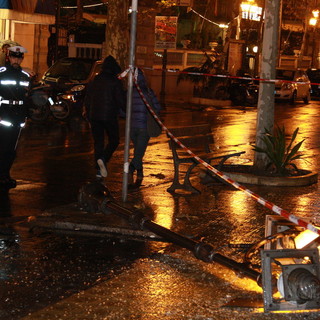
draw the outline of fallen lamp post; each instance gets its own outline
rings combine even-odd
[[[145,216],[143,212],[130,210],[116,203],[110,193],[106,186],[99,182],[93,182],[82,187],[79,194],[79,203],[81,207],[90,212],[101,212],[105,214],[109,214],[112,213],[124,219],[134,226],[142,230],[146,230],[150,231],[166,240],[189,250],[194,254],[196,258],[205,262],[216,262],[242,274],[243,275],[256,281],[259,283],[261,282],[260,273],[250,268],[246,265],[235,261],[216,252],[211,245],[203,242],[198,242],[176,233],[154,222]]]
[[[85,184],[81,189],[79,193],[79,203],[82,208],[89,212],[100,212],[106,214],[112,213],[128,222],[135,227],[141,230],[150,231],[159,236],[164,240],[173,243],[189,250],[193,253],[196,258],[205,262],[216,262],[233,270],[257,282],[259,286],[263,287],[264,301],[264,311],[289,310],[320,309],[320,265],[318,249],[288,249],[284,248],[276,250],[261,250],[262,273],[250,268],[247,263],[239,263],[215,251],[211,245],[204,242],[198,242],[183,236],[161,226],[145,216],[143,212],[138,210],[134,211],[128,209],[116,203],[106,186],[97,180],[96,182]],[[275,297],[274,293],[278,290],[280,297]]]

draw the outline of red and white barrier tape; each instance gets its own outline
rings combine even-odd
[[[150,68],[145,68],[143,69],[150,70],[161,71],[165,71],[169,73],[173,73],[186,74],[198,76],[206,76],[219,78],[232,79],[240,80],[255,81],[271,83],[276,83],[274,82],[280,81],[286,83],[298,83],[298,82],[282,79],[275,79],[257,78],[247,77],[235,76],[227,75],[215,74],[196,72],[191,72],[183,71],[172,69],[151,68]],[[313,83],[313,82],[309,84],[312,85],[320,85],[320,83]],[[299,82],[300,83],[310,83],[308,82]]]
[[[295,224],[316,233],[320,236],[320,230],[310,223],[304,220],[299,218],[271,202],[266,200],[258,195],[247,188],[241,185],[237,182],[233,180],[222,172],[216,169],[206,162],[197,156],[177,139],[162,122],[153,110],[144,95],[142,91],[137,82],[136,75],[133,81],[137,89],[139,94],[149,110],[163,130],[165,130],[168,136],[176,142],[179,146],[207,169],[212,172],[237,189],[243,192],[256,201],[265,207]]]

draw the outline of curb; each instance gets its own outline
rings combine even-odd
[[[264,186],[277,186],[281,187],[283,186],[294,187],[305,186],[313,184],[318,182],[318,173],[310,172],[312,171],[305,170],[306,174],[305,175],[288,177],[275,177],[259,176],[251,174],[243,173],[239,173],[229,172],[223,171],[227,176],[239,183],[243,183]]]
[[[192,97],[189,101],[190,103],[203,105],[212,106],[232,106],[232,104],[231,100],[226,100],[210,99],[194,97]]]

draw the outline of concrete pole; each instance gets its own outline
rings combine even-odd
[[[135,62],[135,54],[136,38],[137,20],[137,16],[138,0],[132,0],[131,26],[130,40],[129,59],[129,68],[130,70],[128,74],[127,104],[126,109],[126,121],[125,134],[124,157],[124,167],[123,178],[122,193],[122,197],[123,203],[127,201],[128,182],[129,164],[130,142],[130,125],[131,121],[132,101],[133,78],[133,74]]]
[[[265,0],[265,20],[264,27],[262,53],[260,77],[262,79],[275,79],[275,74],[277,61],[278,43],[279,18],[280,0]],[[257,115],[256,140],[256,145],[260,147],[265,147],[261,137],[265,132],[265,128],[272,133],[274,125],[274,94],[275,86],[274,82],[260,81],[258,106]],[[268,163],[266,155],[262,153],[255,152],[254,163],[254,167],[258,170],[264,170],[267,163]]]

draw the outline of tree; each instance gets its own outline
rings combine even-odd
[[[128,66],[129,44],[130,28],[130,22],[129,7],[131,3],[131,0],[108,0],[108,11],[107,16],[106,35],[105,39],[106,43],[106,49],[105,56],[111,55],[114,56],[119,63],[123,70],[125,68]],[[138,7],[150,8],[148,10],[154,10],[158,6],[168,6],[168,1],[161,0],[163,1],[138,0]],[[147,15],[147,13],[145,12],[142,14]],[[103,0],[105,2],[107,1]]]
[[[106,31],[106,49],[105,56],[112,55],[119,63],[122,69],[126,68],[128,64],[129,33],[130,32],[129,27],[128,11],[129,9],[129,0],[108,0],[108,9]]]
[[[279,26],[279,14],[280,0],[265,0],[265,21],[263,41],[261,70],[260,77],[262,79],[275,79],[275,71],[277,55],[277,42]],[[262,137],[266,131],[273,132],[274,122],[274,92],[275,86],[274,82],[265,81],[261,81],[259,88],[259,95],[256,134],[256,146],[264,148],[264,143]],[[264,171],[269,161],[266,155],[267,154],[255,152],[254,167],[258,170]]]

